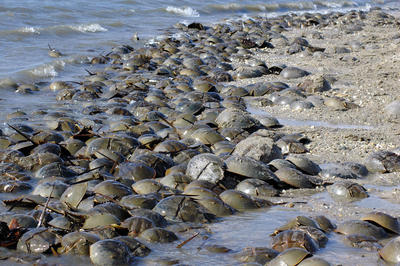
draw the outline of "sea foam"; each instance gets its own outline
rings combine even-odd
[[[174,13],[182,16],[189,17],[200,17],[200,15],[197,10],[194,9],[190,7],[179,8],[179,7],[168,6],[166,9],[167,12]]]
[[[63,60],[56,60],[54,61],[46,64],[40,65],[30,70],[28,70],[29,76],[36,79],[37,78],[50,78],[58,76],[58,72],[63,70],[66,64],[67,63]]]
[[[82,32],[107,32],[108,30],[100,25],[101,24],[94,23],[96,24],[85,24],[73,26],[70,26],[71,29]]]
[[[20,29],[19,28],[19,32],[25,33],[29,33],[40,34],[39,28],[34,27],[30,27],[26,26],[27,27],[24,27]]]

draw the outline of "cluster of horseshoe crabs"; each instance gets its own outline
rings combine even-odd
[[[330,88],[326,80],[316,79],[321,86],[314,88],[313,79],[303,84],[304,92],[280,81],[237,88],[225,82],[271,74],[286,79],[308,76],[309,72],[293,67],[276,66],[268,67],[265,62],[249,61],[248,67],[234,69],[231,58],[249,58],[253,49],[272,49],[287,40],[282,32],[291,27],[326,26],[338,19],[361,19],[367,14],[354,11],[353,16],[337,13],[327,15],[315,14],[285,16],[269,20],[258,18],[207,27],[201,24],[177,25],[178,38],[169,37],[147,47],[135,49],[127,45],[114,48],[108,55],[93,58],[91,64],[105,67],[91,73],[81,82],[55,81],[48,87],[57,92],[58,108],[34,111],[28,122],[28,115],[21,111],[9,114],[7,127],[0,131],[0,191],[5,195],[4,210],[0,215],[0,244],[4,258],[19,257],[12,250],[33,254],[61,255],[86,255],[96,265],[129,265],[153,252],[149,247],[153,243],[180,242],[177,249],[185,244],[182,232],[199,232],[205,239],[208,234],[206,224],[236,213],[274,206],[272,200],[288,189],[311,189],[329,187],[330,194],[340,200],[353,200],[368,196],[365,189],[348,181],[333,184],[329,175],[336,174],[343,179],[364,174],[362,165],[349,165],[348,177],[340,176],[342,172],[322,170],[317,164],[301,154],[307,152],[308,138],[301,134],[285,135],[278,130],[281,126],[274,117],[257,118],[248,112],[243,97],[250,96],[249,102],[261,104],[278,104],[294,98],[299,99],[294,108],[307,108],[313,106],[303,101],[311,91]],[[397,220],[384,213],[372,213],[359,220],[346,222],[336,227],[324,216],[307,217],[301,215],[273,232],[272,248],[250,248],[234,255],[241,262],[277,265],[330,265],[312,254],[324,247],[332,230],[345,236],[347,242],[353,246],[378,250],[384,261],[398,262],[398,238],[393,239],[381,249],[383,239],[399,233]],[[383,152],[373,157],[370,168],[385,171],[399,171],[399,154]],[[300,38],[294,41],[289,52],[300,50],[321,51]],[[341,101],[327,101],[326,105],[351,106]],[[34,261],[39,257],[32,255],[19,260]],[[229,252],[221,247],[213,247],[221,252]]]

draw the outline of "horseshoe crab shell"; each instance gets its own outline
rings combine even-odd
[[[390,241],[378,252],[379,254],[385,261],[393,263],[399,263],[400,261],[400,237],[396,237]]]
[[[209,153],[204,153],[195,156],[190,160],[187,167],[186,174],[191,180],[203,180],[208,181],[215,184],[216,183],[224,178],[224,174],[225,164],[221,159],[213,154]]]
[[[86,192],[88,187],[88,183],[84,182],[79,184],[73,185],[67,188],[61,196],[60,201],[61,202],[66,204],[69,206],[76,208],[79,204],[83,198]]]
[[[302,248],[291,248],[284,251],[268,263],[266,265],[270,266],[283,265],[297,265],[306,258],[311,255],[308,251]]]
[[[233,155],[228,157],[225,161],[227,167],[227,171],[233,173],[246,177],[259,179],[267,182],[274,183],[278,183],[279,181],[275,174],[269,169],[268,165],[262,162],[249,157]]]
[[[397,219],[389,215],[382,212],[376,212],[378,211],[369,213],[361,218],[361,220],[371,222],[378,225],[391,232],[392,233],[399,235],[400,233],[400,227],[399,223]]]

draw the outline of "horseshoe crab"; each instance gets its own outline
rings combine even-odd
[[[32,187],[29,183],[25,182],[11,180],[9,181],[0,181],[0,192],[3,193],[14,193],[28,190],[32,189]]]
[[[65,204],[74,208],[77,208],[79,204],[82,200],[86,193],[88,186],[88,182],[83,182],[85,183],[76,184],[71,186],[67,188],[61,196],[60,198],[60,202],[65,203]]]
[[[327,187],[328,192],[332,198],[338,201],[354,201],[363,199],[368,197],[368,193],[364,187],[356,183],[348,181],[341,181]]]
[[[245,211],[259,208],[259,205],[245,193],[235,190],[227,190],[225,191],[219,195],[223,202],[237,210],[241,211]]]
[[[138,257],[144,257],[148,255],[151,251],[150,249],[139,241],[134,238],[130,236],[119,236],[112,239],[125,243],[128,247],[132,255]]]
[[[396,264],[400,262],[400,237],[396,237],[390,241],[378,252],[380,257],[384,259],[386,261],[392,263],[396,263]]]
[[[46,198],[51,196],[53,198],[59,199],[65,190],[67,189],[68,185],[63,182],[59,180],[55,180],[55,181],[42,182],[36,186],[32,193],[34,195],[39,195]]]
[[[196,199],[196,200],[209,197],[218,197],[216,193],[211,190],[208,189],[203,187],[199,187],[191,186],[184,190],[184,193],[187,195],[191,195],[189,196]]]
[[[283,168],[278,169],[275,173],[275,174],[279,179],[281,181],[292,187],[297,188],[314,188],[318,185],[322,185],[322,180],[316,177],[303,174],[303,173],[296,169],[283,167]]]
[[[259,161],[266,163],[268,163],[272,160],[282,158],[281,151],[271,138],[267,137],[259,136],[251,136],[242,140],[236,145],[233,155],[242,156],[247,156]]]
[[[170,196],[160,201],[160,202],[152,209],[157,212],[163,216],[167,219],[174,221],[185,222],[189,222],[202,223],[209,222],[214,219],[213,215],[207,212],[204,208],[191,198],[183,196]]]
[[[317,229],[321,229],[320,228],[316,221],[308,217],[304,216],[297,216],[297,217],[291,220],[284,225],[274,230],[274,233],[271,235],[276,235],[286,230],[296,229],[301,226],[309,226],[313,227]]]
[[[244,129],[248,131],[252,131],[255,129],[259,128],[261,126],[260,122],[251,116],[246,112],[242,111],[238,109],[231,108],[227,108],[219,114],[215,121],[218,124],[219,128],[239,128]]]
[[[241,191],[251,196],[257,197],[260,198],[265,198],[277,196],[280,192],[272,186],[270,185],[266,182],[262,180],[253,178],[249,178],[242,181],[236,186],[236,190]]]
[[[188,147],[183,143],[179,141],[175,140],[166,140],[156,145],[153,151],[161,153],[177,153],[181,151],[186,150]]]
[[[66,217],[64,216],[59,216],[52,219],[50,220],[52,221],[47,222],[48,225],[54,228],[59,229],[70,231],[71,231],[74,229],[74,225],[72,221]]]
[[[320,248],[317,242],[309,236],[306,232],[297,230],[286,230],[279,233],[272,238],[272,248],[277,251],[281,252],[289,248],[296,247],[302,248],[306,250],[311,253],[315,252]]]
[[[322,230],[318,228],[316,228],[312,226],[300,226],[296,229],[302,231],[308,234],[311,238],[315,240],[319,247],[325,247],[328,241],[328,238]]]
[[[121,198],[124,196],[132,194],[132,189],[116,181],[110,180],[106,180],[96,185],[93,190],[95,193],[106,196],[113,197]]]
[[[16,214],[4,213],[0,216],[0,220],[3,222],[7,222],[10,225],[13,220],[21,227],[24,228],[34,228],[37,226],[37,222],[32,216],[25,214]]]
[[[297,265],[301,262],[306,258],[311,256],[311,253],[306,250],[302,248],[298,248],[294,247],[296,248],[289,248],[282,252],[272,260],[265,265],[271,266],[282,265]]]
[[[163,227],[167,225],[168,223],[164,217],[162,215],[155,211],[147,209],[133,209],[135,210],[131,210],[130,213],[133,216],[138,216],[147,218],[153,222],[157,227]]]
[[[213,154],[209,153],[204,153],[195,156],[190,160],[187,167],[186,174],[191,180],[203,180],[208,181],[212,183],[216,183],[224,178],[224,174],[225,164],[221,159]]]
[[[234,209],[230,206],[226,204],[221,200],[215,197],[205,197],[195,200],[201,205],[210,213],[216,216],[217,217],[222,217],[231,215],[235,213],[235,209]]]
[[[280,138],[276,143],[276,144],[281,150],[282,154],[286,155],[287,154],[293,153],[295,154],[299,154],[308,152],[307,148],[306,148],[302,142],[289,138]]]
[[[59,240],[55,234],[46,228],[36,228],[29,231],[22,235],[18,242],[17,247],[18,250],[23,251],[29,253],[43,253],[50,250],[51,248],[56,246],[59,242]]]
[[[343,238],[343,242],[348,246],[356,248],[360,248],[365,249],[369,251],[375,251],[379,250],[382,246],[379,244],[377,239],[371,236],[367,236],[363,235],[354,234],[352,235],[347,235]]]
[[[264,265],[268,262],[275,258],[279,253],[276,251],[272,249],[263,247],[248,247],[244,249],[240,252],[236,254],[235,253],[235,258],[241,262],[244,263],[256,263]]]
[[[49,177],[63,177],[67,178],[76,176],[78,174],[73,171],[69,169],[62,164],[58,162],[54,162],[46,165],[41,168],[35,173],[35,177],[43,179]]]
[[[149,219],[144,217],[136,216],[135,217],[131,217],[127,219],[123,222],[122,221],[121,226],[129,230],[129,235],[135,237],[139,235],[142,232],[150,228],[154,227],[154,222]]]
[[[96,242],[90,246],[90,258],[92,262],[96,265],[129,265],[133,259],[130,255],[130,251],[127,245],[123,242],[116,240],[109,239],[105,240],[101,240]]]
[[[327,261],[321,258],[313,256],[314,257],[307,258],[303,260],[298,264],[296,265],[301,266],[331,266],[331,264]]]
[[[146,195],[126,195],[128,196],[124,196],[120,201],[120,204],[126,208],[129,209],[135,209],[140,208],[149,209],[153,209],[158,202],[157,199],[150,197],[152,196]]]
[[[206,145],[212,145],[218,142],[225,140],[225,138],[215,130],[211,128],[199,128],[192,133],[191,137],[197,141]]]
[[[250,178],[254,178],[259,179],[271,184],[275,184],[279,183],[279,181],[275,174],[269,169],[267,164],[256,160],[252,158],[243,156],[244,157],[233,155],[228,157],[225,161],[227,167],[227,171],[238,175]]]
[[[335,229],[335,232],[346,235],[354,235],[352,234],[360,235],[371,236],[377,239],[382,239],[387,238],[387,234],[385,230],[366,221],[358,220],[348,220],[338,225],[337,229]]]
[[[178,238],[174,233],[168,230],[162,228],[154,227],[155,228],[151,228],[144,231],[140,234],[140,238],[142,238],[149,242],[167,243],[172,242],[177,240]]]
[[[318,223],[318,224],[321,229],[322,230],[326,233],[328,233],[336,229],[336,227],[327,217],[319,215],[312,218]]]
[[[395,153],[388,151],[380,151],[370,155],[366,162],[366,166],[370,172],[375,172],[383,173],[388,172],[396,172],[400,171],[400,156]]]
[[[120,220],[115,216],[109,213],[103,212],[93,212],[85,217],[85,221],[82,227],[84,229],[92,229],[98,227],[114,224],[120,224]]]
[[[376,211],[369,213],[362,217],[361,220],[369,222],[375,225],[377,225],[390,232],[391,233],[398,235],[400,234],[400,227],[399,223],[397,219],[387,214],[382,212],[381,212]]]
[[[160,191],[164,189],[164,186],[160,183],[152,179],[144,179],[135,183],[131,186],[134,192],[138,194],[144,194],[155,193]]]
[[[286,157],[286,160],[294,164],[298,169],[306,174],[313,175],[317,175],[321,170],[321,168],[316,164],[309,159],[305,157],[297,155],[290,155]]]
[[[368,174],[368,170],[367,169],[364,165],[352,162],[343,162],[345,163],[329,164],[325,165],[321,172],[320,171],[320,176],[325,179],[331,179],[335,178],[346,179],[360,179],[364,177]]]
[[[62,248],[59,249],[59,252],[65,254],[88,255],[89,255],[89,249],[90,245],[100,240],[100,238],[94,234],[85,232],[79,232],[75,231],[77,232],[72,232],[67,234],[62,237],[61,242]]]
[[[160,183],[170,188],[175,189],[184,190],[187,184],[188,185],[189,184],[191,180],[183,173],[175,172],[177,173],[171,173],[160,179]]]

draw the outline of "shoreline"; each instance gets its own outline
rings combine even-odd
[[[253,107],[285,120],[292,120],[298,125],[285,127],[288,133],[298,131],[310,131],[316,144],[312,149],[321,154],[330,152],[328,147],[317,148],[318,143],[323,144],[323,136],[319,136],[314,132],[320,130],[322,135],[326,134],[335,139],[332,143],[343,141],[344,147],[340,155],[349,160],[363,161],[368,154],[381,150],[393,150],[400,145],[398,137],[399,131],[397,127],[399,119],[386,113],[385,107],[392,102],[400,99],[396,87],[397,76],[393,71],[399,63],[396,54],[399,50],[399,41],[395,39],[397,26],[389,27],[382,32],[377,32],[373,26],[366,24],[361,31],[342,33],[335,25],[318,32],[325,37],[322,39],[309,37],[313,34],[313,28],[297,29],[292,29],[284,34],[290,41],[297,37],[305,37],[312,46],[327,48],[329,53],[317,53],[310,55],[305,51],[291,55],[287,54],[288,46],[278,49],[270,49],[266,52],[261,51],[253,56],[269,65],[284,64],[301,68],[311,72],[313,76],[322,76],[335,80],[331,85],[330,90],[313,93],[305,93],[305,95],[315,95],[324,99],[339,97],[341,101],[349,102],[355,104],[354,108],[345,108],[341,110],[335,110],[336,106],[328,107],[324,104],[308,109],[301,109],[294,110],[287,104],[262,107]],[[258,78],[239,80],[229,84],[239,86],[245,86],[250,83],[280,81],[295,87],[308,77],[291,80],[271,75]],[[354,125],[355,136],[350,136],[351,129],[334,128],[334,125]],[[337,47],[346,48],[345,53],[339,53],[331,52]],[[316,126],[310,125],[306,122],[302,126],[300,121],[313,121]],[[318,123],[332,124],[331,127],[318,126]],[[361,149],[362,153],[354,155],[354,149]],[[356,143],[346,140],[346,138],[353,138]],[[374,130],[363,130],[363,127],[370,127]],[[239,66],[244,64],[235,62]],[[350,153],[346,156],[346,149]]]
[[[217,24],[210,26],[197,23],[181,26],[182,34],[178,39],[166,38],[145,48],[135,49],[127,45],[118,47],[106,56],[95,58],[94,70],[80,84],[54,81],[51,85],[62,105],[59,110],[43,110],[34,113],[38,122],[29,125],[29,114],[14,113],[12,122],[26,123],[29,127],[17,126],[27,137],[9,130],[2,132],[2,163],[7,163],[38,180],[37,188],[26,189],[27,193],[36,192],[44,199],[48,198],[52,208],[57,210],[65,192],[73,184],[79,184],[86,174],[96,173],[100,176],[88,178],[88,185],[73,210],[98,192],[98,202],[92,201],[93,209],[106,201],[115,210],[105,212],[112,216],[97,225],[107,233],[99,234],[97,226],[83,228],[88,232],[99,235],[103,240],[120,233],[108,225],[124,222],[125,216],[140,217],[132,214],[138,206],[131,209],[122,199],[134,195],[152,200],[155,209],[169,220],[167,228],[178,235],[180,243],[198,231],[202,237],[185,246],[190,255],[200,248],[206,255],[191,263],[205,263],[206,257],[231,263],[244,246],[225,252],[211,251],[213,245],[238,245],[242,243],[222,243],[213,237],[212,228],[218,229],[218,223],[195,227],[177,214],[183,209],[181,200],[173,215],[167,213],[171,207],[160,204],[174,197],[185,197],[179,179],[192,181],[203,177],[214,181],[214,186],[184,193],[200,193],[197,197],[215,195],[215,199],[222,202],[214,189],[223,181],[218,193],[227,188],[233,189],[252,169],[233,169],[241,160],[229,163],[234,156],[245,159],[234,146],[254,136],[280,148],[285,157],[301,152],[290,150],[289,142],[306,152],[301,154],[318,164],[353,162],[366,165],[368,156],[381,150],[394,150],[399,148],[399,117],[384,113],[390,101],[400,100],[398,90],[400,59],[395,56],[400,50],[399,20],[376,10],[369,12],[354,11],[349,13],[286,15],[268,20],[254,18],[228,24]],[[237,226],[248,217],[270,219],[274,224],[290,218],[290,212],[310,215],[324,215],[336,223],[360,217],[380,206],[368,207],[367,199],[354,203],[339,204],[331,199],[324,186],[289,188],[290,184],[279,179],[273,182],[267,178],[270,184],[280,183],[275,189],[282,197],[265,197],[283,206],[272,207],[275,215],[283,215],[276,221],[268,215],[268,209],[251,212],[244,211],[268,203],[250,198],[245,208],[234,200],[223,200],[242,212],[235,223],[235,213],[225,224]],[[367,187],[371,198],[383,203],[392,194],[398,194],[400,171],[391,173],[380,173],[352,180]],[[347,250],[343,256],[333,257],[331,253],[344,248],[335,232],[326,235],[335,244],[319,250],[316,256],[332,260],[336,264],[345,262],[353,252],[361,257],[352,258],[354,263],[378,261],[378,253],[365,250]],[[153,250],[147,258],[138,259],[138,263],[186,263],[187,256],[174,252],[178,257],[159,258],[158,251],[164,256],[169,248],[176,250],[176,241],[159,248],[137,227],[130,233],[139,235],[138,239]],[[298,124],[271,128],[263,125],[265,116],[244,111],[250,106],[282,119],[290,119]],[[214,167],[211,173],[204,169],[195,175],[190,172],[198,167],[192,159],[202,153],[215,153],[215,157],[205,158]],[[191,207],[189,222],[208,220],[203,208]],[[400,210],[388,209],[384,211],[397,218],[400,214]],[[123,165],[128,162],[142,165],[140,169]],[[322,180],[322,172],[306,174]],[[100,184],[112,184],[116,186],[109,191]],[[53,196],[54,182],[58,182],[57,196]],[[262,162],[259,156],[259,164],[274,169],[268,162]],[[256,83],[261,84],[257,89],[246,86]],[[326,181],[333,183],[342,179],[335,177]],[[397,198],[387,206],[394,206],[400,202]],[[302,121],[314,121],[315,124],[301,125]],[[56,169],[45,168],[53,163],[58,164]],[[80,209],[83,214],[90,214],[91,209]],[[270,240],[266,235],[265,247],[270,247]],[[69,217],[52,213],[52,218]],[[242,131],[228,131],[233,125]],[[354,128],[340,128],[340,125],[354,125]],[[201,249],[206,244],[210,246],[210,250]],[[118,262],[129,262],[121,256]],[[286,78],[301,73],[299,78]],[[148,218],[152,227],[157,222]],[[19,147],[17,142],[25,142],[25,146]],[[157,241],[171,241],[166,237]],[[227,110],[233,111],[223,118]],[[251,233],[246,239],[251,243]],[[164,178],[175,175],[172,180]],[[43,151],[52,155],[41,155]]]

